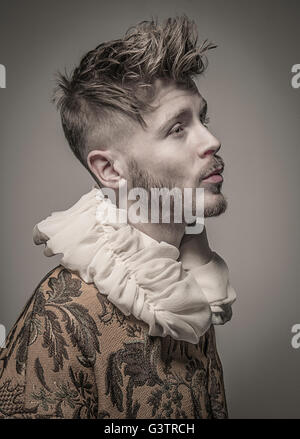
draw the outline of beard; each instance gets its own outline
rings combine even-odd
[[[217,216],[225,212],[228,204],[226,199],[221,191],[223,182],[216,183],[212,183],[202,182],[209,174],[218,168],[222,167],[224,169],[225,165],[223,159],[219,156],[215,154],[213,157],[212,162],[204,169],[202,171],[199,177],[200,185],[199,187],[204,188],[204,217],[210,217]]]
[[[224,162],[220,156],[215,155],[214,160],[210,165],[203,169],[199,178],[199,184],[192,188],[192,215],[196,217],[196,188],[204,188],[204,209],[203,213],[204,217],[210,217],[217,216],[225,212],[227,205],[227,201],[221,191],[222,186],[222,182],[218,183],[201,183],[202,180],[211,172],[219,166],[224,166]],[[146,190],[148,194],[148,198],[149,202],[148,207],[148,211],[151,212],[151,188],[156,188],[161,189],[166,188],[170,190],[176,187],[180,189],[182,194],[182,206],[184,206],[184,187],[178,184],[170,178],[160,178],[152,174],[146,169],[142,169],[134,158],[130,158],[127,162],[128,169],[130,180],[130,188],[142,188]],[[175,212],[176,196],[170,196],[170,204],[171,222]],[[159,211],[159,222],[162,222],[162,209],[161,200],[160,198]],[[184,207],[182,207],[182,219],[184,215],[183,211]]]
[[[222,193],[220,189],[212,188],[211,190],[205,188],[209,193],[214,194],[213,198],[210,200],[206,200],[206,195],[204,195],[205,200],[204,203],[204,217],[211,217],[218,216],[225,212],[227,208],[228,204],[228,203],[225,197]]]

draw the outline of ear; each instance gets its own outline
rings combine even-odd
[[[113,159],[111,151],[105,150],[93,150],[88,154],[87,159],[87,163],[89,168],[92,172],[105,187],[116,188],[116,190],[119,186],[119,182],[122,177],[122,172],[115,160]]]

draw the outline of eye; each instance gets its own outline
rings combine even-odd
[[[208,123],[209,125],[210,119],[206,114],[201,114],[200,116],[200,120],[202,124],[206,127],[207,127]]]
[[[172,129],[169,133],[169,135],[173,135],[177,136],[181,134],[182,133],[184,128],[182,124],[181,123],[177,123]]]

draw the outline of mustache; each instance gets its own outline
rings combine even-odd
[[[224,161],[220,156],[216,155],[214,155],[212,160],[202,172],[201,171],[200,180],[201,180],[206,178],[213,173],[218,170],[220,170],[220,172],[223,172],[225,165]]]

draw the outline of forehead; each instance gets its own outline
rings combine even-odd
[[[194,88],[188,88],[180,84],[173,82],[162,82],[161,80],[157,80],[155,87],[155,97],[151,103],[151,104],[155,109],[146,115],[145,120],[147,124],[152,123],[161,122],[171,116],[182,108],[188,108],[192,110],[194,109],[198,111],[199,107],[203,107],[206,103],[205,99],[201,95],[195,84]]]

